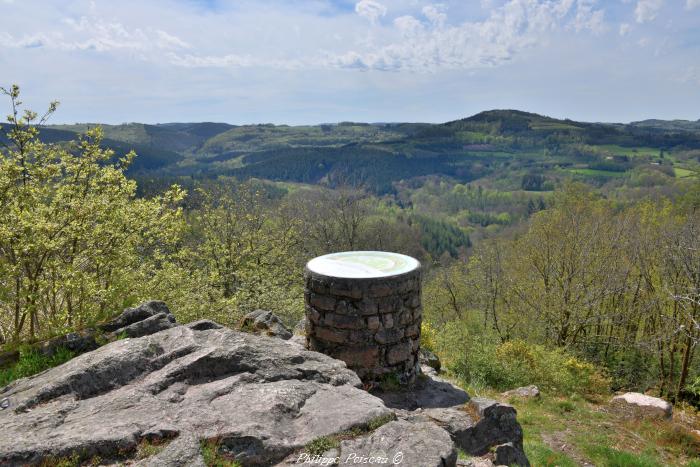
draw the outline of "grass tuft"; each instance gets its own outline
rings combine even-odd
[[[321,455],[329,450],[339,448],[340,444],[340,438],[333,436],[324,436],[315,439],[308,443],[304,448],[305,452],[312,456]]]
[[[200,444],[200,450],[204,462],[207,467],[242,467],[242,464],[236,460],[228,457],[220,453],[219,447],[220,443],[218,439],[213,439],[209,440],[203,441]]]
[[[48,357],[42,354],[37,349],[23,348],[20,351],[20,360],[12,366],[8,368],[0,370],[0,387],[3,387],[15,380],[33,375],[45,370],[62,364],[74,357],[75,353],[63,348],[59,348],[52,357]]]

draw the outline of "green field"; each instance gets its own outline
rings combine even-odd
[[[684,168],[674,167],[674,171],[676,179],[677,178],[686,178],[697,177],[698,173],[692,170]]]
[[[624,155],[630,157],[646,156],[655,157],[659,155],[659,149],[647,147],[624,147],[616,145],[596,145],[595,147],[609,152],[615,155]]]
[[[579,131],[584,129],[577,126],[569,124],[557,122],[537,122],[529,125],[532,130],[550,130],[548,131],[557,130],[574,130]]]
[[[623,172],[609,171],[603,170],[584,168],[578,169],[566,169],[570,173],[593,177],[602,177],[619,178],[624,176],[626,174]]]

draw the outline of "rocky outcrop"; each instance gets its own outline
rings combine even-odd
[[[199,440],[216,439],[221,447],[245,465],[270,465],[314,439],[367,424],[374,419],[391,413],[379,399],[360,389],[360,379],[341,362],[315,352],[304,351],[279,339],[255,336],[230,330],[211,322],[204,321],[175,327],[142,338],[118,340],[34,377],[17,381],[0,391],[0,398],[8,398],[10,406],[0,414],[3,435],[0,439],[0,465],[38,464],[50,458],[58,458],[76,453],[84,458],[98,456],[105,460],[135,449],[142,439],[165,437],[175,438],[159,456],[170,461],[161,465],[192,465],[175,459],[198,459]]]
[[[337,464],[348,465],[379,456],[391,462],[401,457],[400,465],[448,467],[456,465],[457,447],[488,460],[517,465],[528,465],[522,450],[522,435],[512,407],[492,401],[471,399],[465,392],[437,376],[419,378],[415,388],[371,394],[362,389],[360,378],[341,361],[316,352],[306,350],[292,340],[242,333],[205,320],[178,326],[163,302],[150,302],[126,311],[100,329],[105,334],[119,333],[120,339],[79,356],[62,365],[0,389],[0,425],[4,430],[0,442],[0,465],[47,465],[75,455],[81,460],[107,463],[125,462],[141,466],[203,466],[202,443],[215,447],[215,451],[246,466],[299,465],[311,457],[306,451],[321,439],[336,440],[333,448],[322,456],[337,458]],[[137,451],[144,442],[160,443],[162,450],[136,462]]]
[[[422,366],[427,366],[438,372],[441,370],[441,362],[438,356],[431,351],[423,348],[419,349],[419,361]]]
[[[435,375],[421,378],[411,390],[380,392],[375,393],[387,406],[394,409],[400,419],[411,421],[421,421],[433,423],[445,430],[457,448],[472,456],[486,456],[489,460],[508,461],[505,465],[529,466],[528,461],[523,449],[523,432],[516,418],[516,410],[510,405],[483,398],[470,398],[465,392],[448,381]]]
[[[246,315],[241,322],[240,329],[245,332],[276,337],[286,340],[292,338],[292,332],[284,326],[282,322],[275,314],[270,311],[262,310],[255,310]]]
[[[135,308],[129,308],[113,319],[98,326],[100,331],[107,334],[107,339],[109,340],[114,337],[139,337],[155,333],[162,330],[171,328],[175,326],[176,320],[174,316],[170,311],[165,303],[161,301],[149,301]]]
[[[624,413],[625,415],[636,418],[672,418],[672,405],[668,402],[660,398],[654,397],[639,393],[629,392],[612,398],[611,405],[614,409]]]
[[[37,350],[45,356],[52,356],[60,349],[65,349],[77,354],[88,352],[96,349],[103,343],[113,341],[123,337],[140,337],[176,326],[176,320],[164,302],[160,301],[148,301],[134,308],[128,308],[112,319],[94,327],[81,330],[47,340],[36,345]]]
[[[457,458],[457,451],[448,433],[433,423],[422,421],[416,421],[398,420],[384,425],[368,436],[341,442],[339,465],[343,466],[360,464],[399,465],[407,465],[419,467],[433,467],[454,466]],[[373,456],[376,462],[370,461]]]
[[[535,398],[535,399],[540,397],[540,392],[538,387],[534,385],[529,386],[516,388],[502,393],[501,395],[504,399],[517,398],[529,399],[530,398]]]
[[[516,410],[509,405],[482,398],[473,398],[466,404],[461,406],[444,408],[435,408],[424,410],[419,416],[429,418],[447,431],[458,448],[473,456],[483,456],[493,451],[497,454],[495,459],[497,464],[525,466],[529,465],[523,449],[523,435],[522,430],[516,419]],[[509,462],[502,462],[507,458]]]

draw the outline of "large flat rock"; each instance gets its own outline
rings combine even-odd
[[[627,411],[630,416],[641,418],[672,418],[672,405],[668,402],[660,398],[633,392],[629,392],[624,394],[613,397],[611,404],[616,408]]]
[[[369,435],[355,439],[342,442],[340,448],[339,465],[344,466],[361,464],[374,465],[403,465],[419,467],[451,467],[456,465],[457,455],[457,450],[449,435],[445,430],[430,422],[402,420],[398,420],[384,425]]]
[[[76,453],[86,459],[97,455],[106,460],[134,450],[143,439],[173,438],[167,448],[146,465],[200,465],[199,441],[213,439],[245,465],[271,465],[314,439],[366,424],[376,418],[390,413],[381,400],[360,389],[360,380],[344,363],[319,353],[306,351],[277,338],[254,336],[224,328],[214,323],[205,321],[171,328],[147,336],[116,341],[33,377],[20,380],[0,390],[0,398],[9,398],[9,407],[1,412],[0,465],[35,464]]]

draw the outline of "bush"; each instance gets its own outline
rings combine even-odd
[[[574,356],[561,349],[550,349],[538,344],[533,344],[520,340],[514,340],[500,343],[486,332],[470,333],[465,322],[453,321],[444,326],[439,333],[435,331],[433,349],[440,357],[445,367],[466,384],[504,390],[534,384],[543,390],[556,394],[569,395],[573,394],[594,395],[610,392],[610,380],[592,364]]]
[[[423,321],[421,325],[421,329],[420,344],[422,348],[433,351],[435,350],[436,332],[429,322]]]

